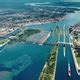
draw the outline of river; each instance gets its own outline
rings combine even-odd
[[[63,44],[59,44],[58,52],[57,63],[56,72],[55,76],[55,80],[80,80],[80,77],[77,73],[74,61],[72,53],[70,44],[66,44],[65,45],[63,48]],[[59,36],[61,37],[60,38],[59,43],[60,41],[63,42],[64,40],[65,37],[65,43],[67,42],[67,43],[71,42],[69,40],[70,36],[69,38],[69,30],[68,32],[69,25],[66,29],[65,27],[65,31],[66,33],[64,38],[64,34]],[[70,71],[71,76],[69,78],[68,73],[68,64],[70,64],[70,70],[71,72]],[[64,48],[65,46],[65,57],[64,54]]]
[[[50,51],[52,47],[50,46],[31,44],[16,42],[18,43],[10,44],[6,45],[2,51],[0,51],[0,62],[1,67],[0,67],[2,70],[3,71],[5,70],[10,72],[9,76],[10,78],[6,80],[26,80],[24,79],[29,80],[38,80],[38,78],[43,67],[49,55]],[[55,26],[59,26],[62,27],[65,23],[66,25],[66,27],[72,25],[73,25],[79,22],[80,20],[80,13],[78,12],[74,13],[71,13],[66,15],[64,20],[62,21],[61,21],[54,23],[49,23],[37,25],[33,25],[27,26],[27,28],[31,28],[44,30],[51,31],[49,30],[55,28]],[[50,39],[49,37],[48,42],[53,42],[55,38],[54,34],[51,34]],[[5,67],[3,69],[3,66],[7,66]],[[61,44],[60,46],[62,46]]]

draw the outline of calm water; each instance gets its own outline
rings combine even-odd
[[[56,72],[55,80],[80,80],[80,76],[78,76],[75,66],[75,65],[72,53],[71,48],[72,47],[68,44],[65,45],[65,57],[64,55],[64,51],[63,44],[59,44],[58,53],[57,63]],[[68,29],[64,29],[67,31],[65,38],[65,42],[69,42],[69,38]],[[70,62],[71,76],[72,77],[68,77],[68,65]],[[58,41],[63,41],[64,37],[64,34],[60,36],[60,40]]]
[[[9,76],[10,78],[6,80],[11,80],[11,77],[13,77],[13,80],[38,80],[39,75],[42,69],[44,64],[48,57],[50,51],[52,47],[50,46],[44,46],[29,44],[25,43],[21,43],[17,42],[19,43],[9,44],[1,51],[0,52],[1,53],[0,56],[0,64],[1,62],[0,66],[1,65],[0,69],[10,72]],[[80,20],[80,13],[70,13],[72,14],[68,14],[65,18],[65,20],[55,23],[49,23],[45,24],[37,25],[28,26],[28,28],[36,28],[44,30],[48,30],[48,31],[56,26],[60,26],[62,27],[65,23],[67,27],[68,26],[73,25],[79,22]],[[49,42],[53,42],[55,38],[54,34],[51,34],[51,36],[48,40]],[[53,37],[54,35],[54,39]]]
[[[32,45],[31,44],[21,43],[17,43],[13,44],[10,44],[6,46],[3,50],[0,55],[0,63],[4,63],[5,65],[13,70],[15,70],[11,72],[16,75],[18,75],[13,79],[16,80],[25,80],[23,79],[33,80],[33,79],[37,80],[38,77],[44,64],[48,57],[49,53],[51,49],[51,47],[47,46]],[[19,70],[23,70],[20,74],[19,72],[21,71]],[[22,68],[19,67],[23,66],[22,67]]]
[[[50,23],[38,25],[33,25],[26,27],[28,28],[32,28],[46,30],[51,30],[52,29],[56,26],[60,26],[60,27],[64,26],[65,23],[67,25],[65,26],[70,26],[80,22],[80,13],[78,12],[74,13],[71,13],[66,15],[64,20],[62,21],[61,21],[54,23]]]

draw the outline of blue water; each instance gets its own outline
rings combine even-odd
[[[7,62],[8,65],[6,66],[9,66],[9,61],[11,65],[12,64],[13,65],[9,67],[13,69],[14,67],[12,66],[17,66],[15,65],[19,66],[19,63],[23,65],[24,61],[21,63],[21,61],[16,62],[18,58],[24,55],[25,55],[29,56],[27,57],[26,58],[25,60],[29,60],[28,62],[30,62],[28,66],[20,73],[16,76],[14,78],[14,80],[25,80],[23,79],[33,80],[33,79],[37,80],[37,78],[38,78],[41,71],[43,67],[45,62],[47,59],[49,55],[49,53],[51,49],[51,47],[49,46],[44,46],[34,45],[23,43],[16,43],[14,44],[10,44],[6,46],[3,50],[0,55],[0,63],[3,64],[3,63],[6,64]],[[21,71],[18,69],[17,68],[15,69],[19,71],[17,72]],[[14,71],[15,75],[16,74],[16,71]],[[27,58],[29,57],[30,58],[28,59]],[[23,60],[23,57],[22,58]]]
[[[59,44],[58,52],[57,63],[56,71],[55,80],[80,80],[80,76],[78,76],[75,66],[75,65],[72,53],[71,48],[72,47],[68,44],[65,45],[65,57],[64,54],[63,47],[64,49],[63,44]],[[65,29],[67,32],[65,36],[65,42],[69,42],[69,37],[68,28]],[[69,79],[68,74],[68,64],[70,64],[71,73],[71,77]],[[62,42],[64,38],[63,36],[65,35],[61,35],[60,38],[59,42],[60,40]],[[69,27],[69,26],[68,25],[68,27]]]
[[[66,69],[67,66],[66,61],[67,61],[64,57],[63,44],[59,44],[58,52],[57,63],[56,72],[55,76],[55,80],[68,80],[68,79],[67,76],[68,78],[67,73],[67,67]],[[64,35],[60,35],[60,40],[59,41],[63,42],[64,37],[62,36]]]
[[[66,52],[67,64],[70,63],[71,71],[71,75],[70,80],[80,80],[80,76],[78,76],[75,66],[75,65],[72,53],[71,48],[71,46],[70,45],[66,45]],[[67,42],[69,42],[69,34],[67,32],[66,41]]]
[[[0,50],[0,63],[2,66],[1,68],[3,69],[4,66],[4,69],[8,69],[6,70],[8,71],[12,72],[10,73],[13,74],[13,80],[38,80],[38,78],[42,69],[44,65],[46,60],[47,60],[49,54],[52,47],[51,46],[39,45],[33,44],[21,43],[17,42],[17,43],[8,44],[5,48],[4,46],[4,50],[3,48],[1,52]],[[66,27],[72,25],[73,25],[79,22],[80,20],[80,13],[70,13],[72,14],[68,14],[65,18],[65,20],[54,23],[50,23],[38,25],[32,25],[27,27],[29,28],[33,28],[37,29],[46,30],[50,31],[52,29],[56,27],[54,26],[58,26],[62,27],[65,23],[66,25]],[[55,39],[54,33],[51,34],[51,36],[53,36],[48,39],[50,41],[48,42],[53,42]],[[65,59],[63,57],[63,61],[65,62],[62,62],[63,63],[58,65],[63,65],[65,67],[66,64],[65,63],[67,63]],[[62,78],[64,76],[63,80],[65,79],[65,77],[64,73],[65,74],[67,73],[64,71],[63,72],[64,74],[62,76],[61,74]],[[61,61],[62,61],[63,54],[61,52],[59,55],[59,57],[61,53],[62,54],[62,56],[60,60]],[[57,72],[63,68],[58,68]],[[63,49],[64,48],[60,47],[61,51],[63,51]],[[63,39],[61,35],[61,39],[60,37],[61,41]],[[61,46],[63,45],[58,45]],[[76,15],[76,19],[75,17]]]
[[[51,31],[49,30],[54,29],[55,26],[60,26],[60,27],[64,26],[65,23],[67,28],[68,27],[77,23],[79,23],[80,19],[80,13],[78,12],[75,13],[71,13],[66,15],[64,20],[54,23],[52,23],[54,22],[45,24],[37,25],[31,25],[26,27],[28,28],[32,28],[45,30]]]
[[[20,32],[19,28],[18,30],[17,28],[15,31],[10,33],[3,36],[5,38],[9,38],[7,37],[13,36]]]

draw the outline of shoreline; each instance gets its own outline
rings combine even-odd
[[[78,64],[75,53],[74,52],[74,48],[71,48],[72,54],[74,61],[77,73],[79,74],[77,75],[80,75],[80,71],[79,73],[80,70],[80,66],[79,68]],[[68,35],[70,35],[71,43],[73,39],[71,35],[71,34]]]
[[[40,73],[39,80],[45,80],[48,79],[48,80],[55,80],[55,72],[57,71],[55,69],[56,69],[57,52],[56,49],[58,49],[58,47],[57,47],[56,46],[52,48],[52,50],[51,51],[47,61],[45,63],[43,67],[43,68],[40,74]],[[48,70],[51,70],[49,68],[52,68],[53,69],[52,72],[49,72]],[[56,56],[55,61],[52,60]],[[51,62],[50,59],[53,61],[53,63],[50,63]],[[53,55],[55,55],[53,56]],[[51,66],[52,66],[52,67]],[[48,72],[47,71],[48,71]]]
[[[51,32],[48,33],[48,34],[41,39],[42,40],[38,42],[41,44],[43,44],[50,36]]]
[[[39,20],[30,22],[26,23],[28,22],[22,24],[24,25],[22,26],[26,26],[37,25],[50,23],[52,22],[55,23],[57,22],[65,19],[65,16],[64,16],[58,20],[51,20],[45,21],[47,20],[41,21],[37,21]]]
[[[23,24],[23,26],[27,26],[36,25],[45,24],[50,23],[55,21],[43,22],[39,22],[35,21],[37,22],[32,22]]]
[[[7,44],[10,40],[8,38],[7,41],[3,42],[5,43],[0,44],[0,48],[1,48]]]

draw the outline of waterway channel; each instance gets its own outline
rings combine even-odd
[[[10,73],[7,78],[7,80],[26,80],[24,79],[29,80],[38,80],[38,78],[43,67],[49,55],[50,51],[52,47],[52,46],[43,45],[31,44],[16,42],[17,43],[12,44],[14,43],[6,45],[2,50],[3,51],[0,51],[0,74],[3,71],[10,72]],[[64,20],[62,21],[61,21],[54,23],[48,23],[44,24],[34,25],[27,26],[27,28],[31,28],[45,30],[49,31],[54,28],[56,27],[54,26],[60,26],[60,27],[64,26],[65,23],[66,25],[66,27],[72,25],[73,25],[79,22],[80,20],[80,13],[79,12],[75,13],[67,14]],[[49,37],[48,42],[53,42],[55,38],[54,34],[51,34],[50,39]],[[62,47],[61,50],[62,52]],[[62,46],[61,44],[60,46]],[[60,65],[62,65],[61,63]],[[6,73],[5,74],[6,76]],[[63,75],[64,77],[64,74]]]

